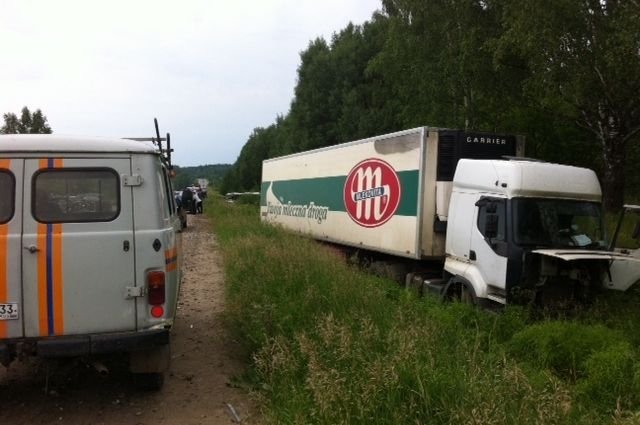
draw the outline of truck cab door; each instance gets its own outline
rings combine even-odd
[[[135,301],[130,295],[135,284],[132,189],[122,183],[122,176],[131,174],[130,158],[125,156],[118,158],[56,158],[26,159],[24,167],[24,203],[22,249],[25,337],[85,334],[136,330]]]
[[[471,231],[471,240],[469,257],[477,275],[476,278],[482,280],[483,285],[478,285],[486,290],[489,294],[476,294],[480,296],[487,296],[492,299],[491,293],[500,292],[505,289],[507,267],[506,200],[502,198],[480,196],[476,204],[474,219],[474,224]],[[503,302],[502,298],[494,300]]]

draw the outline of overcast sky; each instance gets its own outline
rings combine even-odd
[[[159,118],[161,133],[171,132],[175,163],[183,166],[216,163],[233,163],[254,128],[271,125],[278,114],[286,114],[292,99],[300,53],[312,39],[321,36],[328,40],[350,22],[361,24],[382,6],[380,0],[218,0],[147,1],[131,0],[87,1],[57,0],[53,1],[0,0],[0,113],[19,112],[26,104],[31,110],[42,109],[55,133],[125,137],[145,137],[153,135],[153,117]]]

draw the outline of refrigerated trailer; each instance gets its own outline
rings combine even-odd
[[[420,128],[374,137],[264,161],[261,190],[261,217],[266,222],[275,223],[318,239],[374,253],[386,254],[413,273],[409,277],[421,287],[448,297],[455,296],[478,303],[503,305],[523,295],[537,299],[584,297],[600,287],[625,290],[640,278],[640,267],[636,257],[608,249],[602,220],[600,185],[594,172],[583,168],[547,163],[524,158],[524,138],[520,136],[470,132],[429,127]],[[433,260],[442,265],[436,278],[426,265]],[[623,263],[625,271],[622,276],[616,263]]]

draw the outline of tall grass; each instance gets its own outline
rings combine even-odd
[[[419,299],[388,281],[367,275],[348,265],[340,255],[330,248],[274,227],[260,224],[256,206],[228,204],[214,198],[209,209],[223,253],[227,286],[227,321],[244,345],[252,367],[248,377],[261,401],[266,423],[280,424],[640,424],[640,377],[639,354],[640,296],[607,297],[579,317],[568,320],[532,320],[527,309],[510,308],[498,316],[459,304],[443,304],[431,298]]]

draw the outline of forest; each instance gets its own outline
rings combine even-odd
[[[286,114],[277,116],[271,126],[255,128],[219,187],[221,192],[258,190],[260,184],[262,160],[274,157],[421,126],[439,127],[524,135],[526,139],[526,156],[595,169],[602,183],[605,207],[611,211],[619,209],[623,203],[640,200],[640,1],[631,0],[382,0],[380,9],[363,25],[350,24],[335,33],[331,40],[315,39],[301,52],[294,97]]]
[[[174,166],[174,170],[176,174],[173,180],[173,187],[177,190],[181,190],[188,186],[191,186],[196,184],[200,178],[208,180],[210,186],[219,187],[219,186],[224,175],[229,171],[231,166],[228,164],[213,164],[211,165],[189,166],[182,167],[180,166]]]

